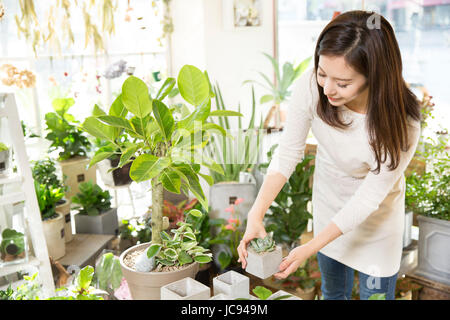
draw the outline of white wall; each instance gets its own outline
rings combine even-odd
[[[249,79],[260,80],[257,70],[271,76],[273,71],[270,61],[260,53],[265,52],[274,55],[273,32],[273,0],[261,0],[262,8],[261,26],[257,27],[235,28],[224,28],[223,13],[223,4],[231,0],[171,0],[171,10],[174,26],[174,31],[172,35],[172,49],[171,54],[172,76],[176,76],[183,65],[190,64],[197,66],[202,70],[207,70],[213,84],[217,81],[220,86],[227,109],[237,110],[238,103],[241,103],[241,111],[245,116],[243,124],[247,125],[250,118],[251,108],[251,86],[247,84],[243,86],[242,82]],[[259,121],[261,114],[265,115],[270,106],[257,106],[257,120]],[[261,87],[255,87],[257,101],[265,92]]]

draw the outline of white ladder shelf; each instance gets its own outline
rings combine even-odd
[[[22,191],[0,196],[0,205],[15,203],[25,201],[25,205],[26,213],[25,218],[32,245],[32,252],[29,256],[28,262],[14,265],[9,265],[0,269],[0,276],[6,275],[23,270],[31,266],[36,266],[39,270],[39,274],[43,287],[43,293],[45,297],[55,296],[55,288],[43,227],[32,175],[24,140],[23,133],[14,95],[13,93],[0,93],[0,117],[6,117],[12,146],[18,170],[18,174],[11,174],[9,177],[0,179],[0,184],[4,184],[22,182]]]

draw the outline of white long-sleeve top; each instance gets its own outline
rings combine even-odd
[[[310,68],[294,83],[283,134],[267,171],[276,171],[289,178],[297,165],[303,158],[308,134],[310,129],[317,141],[312,197],[313,225],[314,236],[320,233],[332,220],[344,234],[322,248],[320,252],[356,270],[375,277],[390,277],[399,271],[401,260],[405,213],[404,201],[405,197],[405,180],[404,173],[415,152],[420,134],[420,122],[409,119],[409,132],[408,136],[410,147],[406,152],[401,152],[399,166],[391,172],[388,167],[390,158],[382,164],[379,175],[370,171],[376,168],[377,163],[369,143],[366,121],[366,115],[355,112],[345,106],[337,107],[341,113],[345,123],[353,121],[351,126],[346,129],[335,128],[322,121],[316,112],[319,98],[318,86],[314,69]]]

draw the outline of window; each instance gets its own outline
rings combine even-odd
[[[408,83],[425,87],[433,98],[435,105],[434,113],[435,119],[428,120],[430,131],[441,131],[443,123],[450,123],[450,93],[447,80],[450,70],[449,50],[450,46],[450,1],[438,0],[409,1],[405,0],[362,0],[354,1],[314,0],[299,1],[293,0],[278,0],[278,53],[280,65],[287,61],[298,63],[309,56],[313,56],[317,38],[322,30],[331,19],[335,11],[343,12],[357,9],[373,10],[384,16],[394,28],[401,52],[403,64],[403,76]],[[412,89],[421,100],[423,94],[418,90]]]

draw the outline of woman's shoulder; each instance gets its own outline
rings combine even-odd
[[[298,103],[300,108],[308,108],[309,110],[314,112],[315,107],[317,104],[319,97],[318,87],[317,84],[315,70],[313,66],[305,70],[297,80],[293,82],[292,97],[293,103],[296,104]]]

